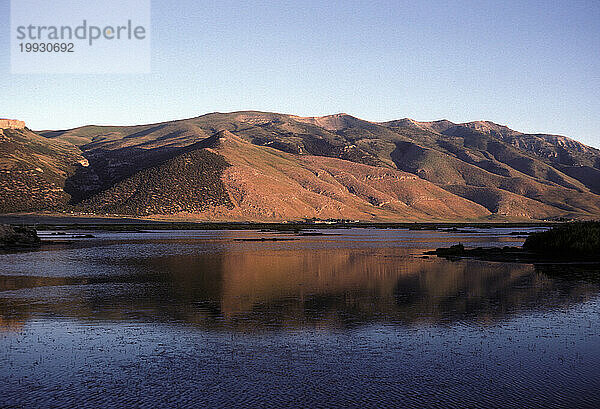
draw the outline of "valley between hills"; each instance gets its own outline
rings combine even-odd
[[[66,130],[33,131],[22,125],[0,127],[0,213],[40,213],[113,216],[170,220],[271,222],[336,219],[381,222],[438,221],[541,221],[600,218],[600,151],[564,136],[541,134],[525,134],[491,122],[482,121],[457,124],[448,121],[420,122],[408,119],[379,123],[369,122],[344,113],[316,118],[254,111],[228,113],[213,113],[189,119],[137,126],[87,126]]]

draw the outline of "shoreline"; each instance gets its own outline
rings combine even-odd
[[[272,230],[335,229],[361,228],[382,229],[390,229],[429,230],[457,229],[456,233],[460,233],[460,228],[477,228],[481,229],[502,228],[515,228],[552,227],[566,223],[562,221],[464,221],[388,222],[348,221],[325,222],[321,221],[258,222],[254,221],[192,221],[170,220],[154,220],[124,217],[80,216],[58,215],[28,214],[1,214],[0,219],[0,224],[5,224],[34,227],[38,230],[50,230],[57,228],[64,230],[84,229],[93,230],[251,230],[259,229]]]

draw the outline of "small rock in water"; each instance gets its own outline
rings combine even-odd
[[[0,248],[21,248],[36,247],[41,244],[40,238],[38,236],[36,230],[32,228],[7,225],[0,225]]]

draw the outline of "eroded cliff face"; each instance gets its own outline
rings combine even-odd
[[[24,121],[9,119],[0,119],[0,129],[24,129],[25,127],[25,123]]]

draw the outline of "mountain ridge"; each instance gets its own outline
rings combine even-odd
[[[342,218],[366,220],[468,220],[497,218],[540,220],[571,218],[586,219],[600,217],[600,150],[559,135],[522,133],[490,121],[476,121],[458,124],[447,120],[424,122],[407,118],[383,122],[366,121],[345,113],[312,117],[257,111],[239,111],[228,113],[217,112],[186,119],[131,126],[87,126],[64,130],[29,132],[50,145],[68,147],[78,157],[58,184],[69,199],[60,210],[72,212],[123,214],[146,217],[164,215],[206,219],[276,221],[309,218]],[[26,211],[56,210],[60,207],[35,205]],[[1,151],[3,162],[9,163],[13,153]],[[198,193],[210,185],[216,195]],[[2,199],[9,199],[15,192],[4,191]],[[11,147],[18,152],[27,148],[17,144]],[[179,184],[189,187],[189,192],[174,187]]]

